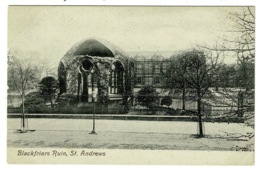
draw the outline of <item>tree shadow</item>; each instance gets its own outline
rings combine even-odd
[[[13,132],[19,134],[23,133],[21,134],[26,133],[31,133],[37,131],[35,130],[28,130],[24,131],[20,129],[18,129]]]
[[[254,137],[249,135],[250,134],[244,135],[228,135],[224,136],[220,135],[204,135],[202,136],[198,134],[193,134],[189,136],[192,138],[199,139],[203,138],[208,139],[220,139],[228,141],[248,141],[252,138]]]
[[[203,138],[207,138],[207,136],[206,135],[192,134],[189,136],[192,138],[198,139]]]

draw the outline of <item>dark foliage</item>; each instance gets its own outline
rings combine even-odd
[[[26,98],[25,102],[24,103],[26,107],[30,106],[31,105],[40,105],[44,104],[44,99],[41,97],[39,92],[32,92],[30,93],[25,96]]]
[[[144,87],[138,92],[136,100],[137,100],[137,103],[141,105],[146,107],[151,108],[154,106],[158,105],[159,96],[157,95],[159,94],[156,90],[156,89],[151,86],[146,86]]]
[[[44,96],[45,101],[49,100],[49,103],[50,101],[52,108],[53,106],[53,101],[52,101],[54,96],[56,93],[59,87],[58,82],[54,77],[53,77],[47,76],[49,77],[44,77],[39,84],[40,92],[40,96],[41,94],[43,98]]]
[[[29,112],[27,113],[33,112],[37,113],[41,111],[41,110],[45,108],[45,102],[44,98],[42,98],[39,92],[33,92],[26,95],[25,99],[26,99],[24,103],[26,112]]]
[[[161,101],[161,105],[165,105],[169,107],[172,103],[172,98],[169,96],[165,96]]]

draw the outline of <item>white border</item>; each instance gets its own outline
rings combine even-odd
[[[170,0],[134,0],[125,2],[118,0],[65,0],[67,1],[59,0],[9,0],[7,1],[0,1],[0,17],[1,24],[0,41],[1,49],[0,53],[1,57],[0,67],[1,79],[2,85],[1,83],[0,93],[1,101],[0,105],[1,109],[0,118],[0,149],[0,162],[1,170],[11,171],[18,170],[26,170],[31,171],[40,170],[50,170],[54,169],[65,170],[91,170],[95,169],[106,170],[134,170],[139,169],[146,170],[155,170],[162,169],[166,170],[179,169],[187,169],[198,170],[202,171],[211,169],[215,170],[224,169],[234,169],[238,171],[243,170],[259,170],[259,165],[257,161],[259,159],[258,154],[259,137],[258,136],[259,128],[258,130],[259,117],[257,116],[259,109],[257,106],[259,94],[256,89],[256,123],[256,162],[254,167],[241,167],[237,166],[235,167],[221,168],[217,167],[213,168],[209,166],[205,167],[196,167],[192,166],[184,167],[175,166],[175,168],[168,166],[132,166],[128,167],[120,166],[114,166],[72,165],[31,165],[11,165],[7,164],[6,153],[6,109],[6,81],[7,83],[6,74],[6,69],[7,35],[7,15],[8,5],[156,5],[165,6],[170,5],[187,6],[185,5],[192,6],[241,6],[245,5],[256,6],[256,17],[258,20],[259,12],[257,8],[256,0],[198,0],[175,0],[174,2],[170,2]],[[256,74],[256,84],[255,87],[259,88],[259,75]],[[259,49],[259,43],[256,44],[256,49]],[[260,71],[256,66],[256,73]],[[258,65],[258,60],[256,57],[256,65]],[[258,34],[256,34],[256,40],[258,40]],[[257,20],[257,22],[256,29],[259,25]]]
[[[194,6],[234,6],[255,5],[256,1],[257,0],[209,0],[211,1],[205,0],[176,0],[172,1],[166,0],[148,0],[150,1],[144,0],[113,0],[62,0],[8,0],[8,2],[1,2],[1,4],[14,5],[144,5],[167,6],[171,5],[178,6],[187,6],[185,5]]]

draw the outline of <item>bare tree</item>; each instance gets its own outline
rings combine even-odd
[[[237,58],[237,62],[238,66],[235,73],[232,74],[236,77],[235,87],[239,88],[241,92],[249,96],[254,96],[246,94],[255,94],[250,90],[254,89],[254,85],[255,57],[255,9],[254,7],[244,7],[239,9],[235,12],[229,13],[229,18],[231,22],[232,26],[226,33],[225,38],[221,38],[222,41],[218,41],[218,47],[213,47],[203,46],[205,49],[213,51],[220,51],[225,52],[230,54],[228,55],[233,55]],[[243,116],[244,120],[251,120],[254,116],[254,112],[251,111],[254,107],[254,103],[249,103],[246,110],[250,110],[247,118],[245,115],[238,114],[239,116]],[[235,96],[231,98],[236,98],[235,101],[239,101],[239,96]],[[244,112],[243,104],[241,109],[236,112]],[[237,115],[235,112],[233,115]],[[246,99],[243,95],[242,97]],[[250,97],[252,100],[254,99]]]
[[[198,116],[199,130],[199,134],[202,138],[204,135],[203,131],[202,118],[202,100],[203,96],[207,93],[209,88],[213,85],[216,80],[214,78],[218,71],[220,62],[219,57],[220,57],[220,53],[213,54],[209,52],[207,53],[203,51],[199,50],[193,50],[191,51],[187,51],[185,54],[185,58],[187,59],[186,64],[186,72],[187,78],[186,80],[188,84],[191,88],[196,90],[197,110]]]
[[[239,73],[240,83],[239,83],[241,87],[247,90],[254,88],[254,72],[255,50],[255,22],[254,7],[244,7],[239,10],[235,12],[229,13],[229,18],[231,21],[232,27],[228,30],[224,36],[226,38],[221,38],[221,40],[217,42],[218,46],[213,47],[205,46],[199,46],[208,50],[215,51],[220,51],[229,53],[237,57],[237,63],[239,66]]]
[[[22,100],[22,132],[26,132],[25,123],[25,105],[24,107],[25,97],[26,91],[35,87],[35,84],[39,75],[39,70],[37,66],[33,63],[33,56],[32,56],[28,54],[24,55],[24,54],[20,56],[13,53],[12,54],[9,50],[8,55],[8,81],[9,87],[13,87],[13,89],[17,91],[20,95]]]
[[[252,83],[254,83],[254,71],[255,49],[255,21],[254,8],[250,7],[244,7],[241,11],[232,13],[230,13],[230,18],[234,23],[233,28],[234,29],[229,31],[233,33],[237,36],[232,40],[227,40],[227,39],[224,41],[228,42],[229,47],[225,47],[226,50],[235,52],[237,56],[238,64],[240,66],[241,70],[241,81],[242,86],[248,90],[252,88]]]
[[[250,62],[254,63],[255,55],[255,16],[253,10],[255,10],[251,7],[246,7],[244,8],[238,12],[230,13],[230,18],[234,23],[233,30],[229,31],[235,33],[235,39],[233,40],[227,40],[226,38],[226,41],[231,43],[233,45],[233,49],[232,47],[226,47],[227,50],[233,51],[237,53],[237,55],[239,63]]]
[[[166,72],[166,76],[169,80],[170,78],[170,83],[169,87],[171,88],[180,89],[182,92],[182,110],[185,110],[186,92],[186,88],[188,87],[187,82],[187,73],[186,75],[187,69],[187,64],[188,60],[186,55],[185,52],[181,52],[183,53],[180,53],[171,57],[171,64],[167,73]]]

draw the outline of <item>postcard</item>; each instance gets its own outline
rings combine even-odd
[[[57,164],[144,165],[254,165],[255,136],[255,6],[104,6],[20,6],[10,5],[8,9],[8,18],[7,117],[7,159],[9,164]]]

